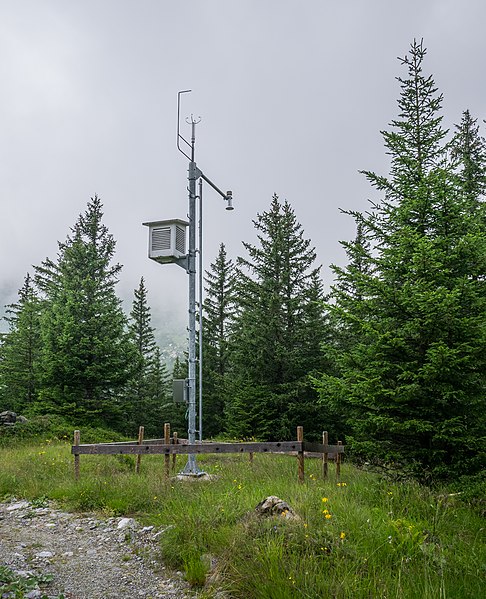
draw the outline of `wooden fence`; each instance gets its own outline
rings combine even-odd
[[[328,445],[328,432],[322,432],[322,443],[307,442],[303,440],[303,427],[297,427],[297,441],[261,442],[244,442],[228,443],[208,442],[189,444],[187,440],[178,438],[177,433],[170,435],[170,425],[166,423],[164,427],[164,438],[144,440],[144,427],[140,427],[137,441],[118,442],[94,444],[80,444],[80,430],[74,431],[74,443],[72,447],[72,453],[74,457],[74,469],[75,479],[79,481],[80,473],[80,455],[102,455],[125,454],[137,456],[135,467],[136,472],[140,473],[141,459],[142,455],[165,455],[165,475],[169,478],[171,455],[172,457],[172,470],[176,471],[176,455],[199,454],[215,454],[248,453],[252,462],[254,453],[285,454],[296,455],[298,466],[298,482],[304,482],[305,462],[306,453],[316,457],[320,454],[322,461],[322,475],[324,479],[328,476],[329,457],[334,457],[336,469],[336,477],[340,477],[341,456],[344,452],[344,447],[339,440],[336,445]]]

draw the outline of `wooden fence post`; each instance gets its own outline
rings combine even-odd
[[[249,462],[251,466],[253,466],[254,454],[253,452],[249,452]]]
[[[170,423],[165,423],[164,426],[164,444],[166,445],[170,445]],[[166,454],[165,457],[165,477],[169,479],[170,473],[170,454]]]
[[[172,456],[172,471],[175,472],[176,470],[176,461],[177,455],[175,452]],[[173,442],[176,446],[178,443],[178,434],[179,433],[175,432],[173,434]]]
[[[74,453],[74,470],[75,480],[79,482],[80,474],[80,456],[78,453]],[[80,444],[80,431],[75,429],[74,434],[74,446],[79,446]]]
[[[137,454],[135,469],[135,471],[138,475],[140,473],[141,461],[141,453]],[[144,428],[145,427],[141,426],[139,428],[138,441],[137,445],[141,445],[143,441],[144,435]]]
[[[327,451],[323,453],[322,458],[322,466],[323,480],[327,479],[328,475],[328,455]],[[329,432],[325,431],[322,434],[322,441],[323,445],[327,446],[328,444],[328,433]]]
[[[336,477],[338,478],[340,477],[341,469],[341,454],[339,451],[336,456]],[[337,445],[341,447],[342,443],[341,441],[337,441]]]
[[[298,479],[300,483],[304,483],[304,451],[298,451]],[[297,430],[297,442],[303,442],[303,427],[298,425]]]

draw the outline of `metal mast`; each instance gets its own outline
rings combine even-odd
[[[227,203],[226,210],[233,210],[231,191],[223,192],[203,174],[196,164],[195,159],[195,126],[201,120],[195,120],[192,115],[189,123],[191,127],[191,139],[190,144],[180,133],[180,100],[181,94],[190,92],[192,90],[185,90],[178,93],[178,115],[177,146],[180,152],[189,159],[188,176],[189,212],[188,211],[189,231],[187,269],[189,278],[188,317],[189,346],[188,351],[188,438],[189,444],[195,444],[196,438],[196,273],[196,230],[197,226],[196,217],[196,198],[200,198],[200,228],[202,225],[202,180],[206,181],[216,192],[220,194]],[[195,454],[189,454],[187,463],[182,474],[196,476],[203,474],[199,469],[196,462]],[[200,259],[200,304],[199,308],[200,320],[199,325],[202,329],[202,259]],[[200,440],[202,443],[202,404],[200,398],[199,413],[199,424]],[[190,155],[181,149],[180,144],[181,139],[190,150]],[[200,234],[200,247],[198,251],[202,252],[202,228]],[[199,368],[202,373],[202,356],[200,347],[200,359]],[[196,193],[196,183],[199,179],[199,197]]]

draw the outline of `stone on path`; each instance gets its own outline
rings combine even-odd
[[[120,530],[127,528],[131,528],[132,529],[136,527],[136,523],[134,519],[132,518],[128,518],[124,517],[126,518],[121,518],[117,526],[117,529]]]
[[[11,511],[13,511],[21,509],[25,509],[29,507],[30,506],[29,502],[25,501],[20,501],[7,506],[6,510],[10,512]]]

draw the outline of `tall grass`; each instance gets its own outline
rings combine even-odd
[[[81,456],[81,479],[76,483],[73,479],[73,461],[68,445],[47,443],[38,446],[0,449],[0,497],[50,498],[57,501],[66,509],[99,512],[106,516],[133,515],[145,523],[165,527],[165,532],[160,536],[162,558],[168,565],[184,570],[189,581],[200,590],[200,597],[209,598],[222,589],[233,599],[270,599],[319,598],[476,599],[483,596],[486,571],[485,529],[483,519],[455,496],[434,492],[415,483],[393,483],[344,463],[340,482],[332,476],[326,481],[320,480],[320,463],[316,460],[306,460],[306,484],[298,484],[296,461],[288,456],[256,455],[252,466],[246,456],[206,456],[199,459],[200,466],[214,477],[209,481],[164,480],[164,457],[143,456],[141,475],[134,474],[134,458],[125,456]],[[297,520],[275,517],[261,520],[255,513],[254,507],[268,495],[276,495],[287,501],[299,516]]]

